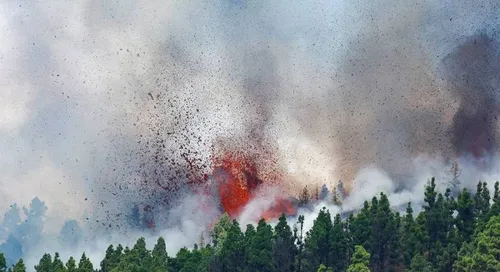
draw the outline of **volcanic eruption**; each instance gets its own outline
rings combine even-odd
[[[267,186],[273,186],[280,189],[280,195],[273,196],[272,205],[258,215],[269,220],[275,219],[283,213],[291,215],[297,211],[298,202],[296,196],[303,188],[289,188],[292,180],[276,147],[276,140],[263,134],[271,119],[272,106],[260,96],[255,95],[248,98],[256,105],[249,110],[253,117],[246,125],[243,136],[234,135],[223,138],[214,138],[204,143],[201,132],[189,125],[193,122],[205,118],[199,110],[192,111],[192,102],[165,98],[162,92],[149,95],[156,117],[146,124],[152,131],[148,137],[142,130],[141,137],[147,144],[141,152],[141,172],[146,183],[153,182],[165,191],[167,201],[172,198],[172,192],[189,190],[203,195],[216,201],[220,213],[227,212],[231,218],[237,218],[251,201],[256,198],[261,190]],[[442,105],[436,105],[437,109],[416,107],[400,112],[411,121],[418,125],[414,127],[409,126],[407,131],[391,131],[401,143],[414,143],[400,152],[407,152],[411,154],[426,153],[441,153],[453,159],[471,156],[482,167],[488,167],[487,162],[491,156],[497,152],[497,133],[499,63],[500,63],[498,44],[486,35],[475,35],[468,38],[441,60],[441,74],[452,98],[456,99],[457,105],[450,122],[445,121],[453,107],[447,109]],[[386,171],[406,171],[402,162],[412,157],[403,156],[402,160],[391,163],[393,147],[384,145],[367,148],[371,152],[387,146],[388,150],[382,149],[376,153],[361,154],[357,157],[347,152],[347,163],[357,163],[357,169],[373,160],[377,161],[374,155],[379,154],[382,165],[387,164]],[[401,117],[378,113],[374,117],[384,121],[388,127],[408,126]],[[253,88],[275,88],[267,85],[268,78],[252,75]],[[350,144],[359,143],[351,147],[351,152],[367,144],[362,139],[349,137],[345,142]],[[164,124],[169,115],[175,116],[173,125],[168,126]],[[339,181],[336,185],[341,187],[341,195],[346,195],[349,191],[344,191],[343,182]],[[345,184],[348,189],[351,185],[352,181],[348,179]],[[158,114],[158,109],[167,109],[162,114]],[[429,144],[425,139],[435,139]],[[346,152],[342,146],[339,151]],[[435,119],[444,121],[436,123]],[[436,143],[443,143],[442,147]],[[369,70],[364,73],[373,73]],[[364,130],[368,128],[355,128]],[[215,145],[222,142],[226,144]]]
[[[302,212],[300,196],[307,196],[313,203],[342,204],[342,209],[356,209],[368,198],[383,190],[390,196],[405,192],[404,201],[418,194],[426,180],[445,171],[451,161],[457,161],[461,170],[461,187],[470,187],[479,179],[487,181],[498,178],[498,127],[500,74],[498,1],[421,1],[409,4],[403,1],[175,1],[125,1],[96,4],[83,0],[77,3],[13,0],[0,4],[2,41],[0,52],[0,132],[2,208],[8,211],[10,204],[27,205],[34,195],[46,202],[50,224],[44,231],[58,232],[67,218],[78,220],[88,241],[97,241],[111,233],[131,236],[127,231],[171,231],[171,241],[190,246],[202,230],[226,211],[232,218],[240,219],[252,211],[257,218],[275,219],[283,212],[288,215]],[[346,201],[338,203],[336,193]]]

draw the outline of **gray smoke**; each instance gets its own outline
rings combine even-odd
[[[494,154],[498,153],[498,122],[500,75],[500,48],[498,42],[486,35],[471,36],[467,41],[459,46],[456,50],[445,57],[444,62],[445,68],[448,73],[448,80],[450,88],[459,101],[459,107],[454,117],[451,132],[453,136],[452,143],[458,153],[469,152],[476,156],[480,156],[486,153]]]
[[[158,215],[156,227],[165,231],[176,245],[197,241],[201,225],[216,218],[217,207],[200,220],[187,216],[179,206],[195,210],[200,200],[192,196],[190,181],[200,179],[211,170],[211,155],[225,148],[247,150],[263,165],[269,164],[262,152],[273,152],[289,186],[325,183],[331,187],[339,178],[345,181],[347,187],[358,188],[362,182],[351,184],[355,178],[382,180],[370,183],[374,191],[404,188],[416,193],[428,175],[443,172],[448,165],[443,158],[459,159],[465,165],[462,178],[487,177],[470,166],[469,155],[485,149],[488,157],[495,158],[498,140],[496,119],[499,83],[498,15],[500,8],[496,1],[422,1],[412,4],[362,0],[350,1],[230,1],[137,1],[103,2],[84,0],[68,3],[56,1],[31,2],[11,0],[0,3],[0,169],[0,210],[7,211],[13,202],[26,207],[38,196],[47,208],[42,229],[34,230],[34,240],[59,237],[58,244],[37,247],[37,253],[74,244],[95,244],[106,246],[111,233],[142,233],[131,225],[144,226],[145,208]],[[31,244],[15,240],[11,230],[0,233],[14,254],[26,254]],[[18,229],[22,222],[8,215],[5,229]],[[177,240],[173,233],[184,226],[189,230]],[[378,174],[360,169],[376,167]]]

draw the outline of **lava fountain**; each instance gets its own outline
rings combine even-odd
[[[232,218],[238,217],[249,202],[257,196],[259,187],[267,185],[283,186],[281,175],[275,173],[266,175],[260,173],[258,165],[243,153],[239,152],[226,152],[222,157],[214,159],[214,170],[212,175],[216,185],[222,209]],[[269,220],[277,219],[281,214],[291,215],[295,214],[295,204],[292,197],[284,193],[277,196],[272,201],[273,204],[259,217]]]

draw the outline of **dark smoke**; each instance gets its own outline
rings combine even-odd
[[[477,158],[487,155],[496,154],[498,150],[498,125],[500,81],[500,48],[498,42],[484,34],[473,36],[446,57],[443,61],[448,77],[448,81],[451,91],[459,102],[459,107],[454,117],[451,129],[453,145],[457,154],[462,155],[470,154]]]

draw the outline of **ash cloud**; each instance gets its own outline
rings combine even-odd
[[[472,36],[454,51],[444,58],[443,63],[448,76],[449,87],[459,101],[459,107],[453,119],[453,125],[451,129],[453,145],[457,153],[470,153],[477,156],[496,154],[498,150],[498,124],[500,80],[500,48],[498,42],[486,34]]]
[[[1,210],[5,212],[13,202],[25,207],[37,195],[48,208],[42,235],[48,239],[65,229],[61,239],[70,243],[96,241],[94,250],[104,252],[110,232],[135,232],[129,221],[134,206],[152,206],[164,232],[174,233],[184,226],[192,231],[173,244],[190,243],[199,237],[195,225],[212,220],[212,215],[200,222],[183,216],[178,207],[197,205],[186,182],[211,170],[211,156],[218,145],[259,153],[270,148],[287,174],[285,180],[301,189],[304,184],[332,184],[339,180],[366,179],[383,180],[383,187],[374,183],[372,190],[405,188],[412,193],[423,183],[419,170],[430,163],[415,163],[415,158],[430,156],[455,158],[457,152],[469,152],[468,142],[484,131],[491,155],[495,155],[497,139],[495,90],[498,91],[498,5],[495,1],[476,3],[469,1],[422,1],[414,4],[377,1],[268,1],[165,1],[160,5],[152,1],[123,1],[116,3],[81,0],[70,4],[56,1],[30,2],[12,0],[0,3],[0,153]],[[492,176],[472,169],[470,179]],[[74,222],[67,219],[76,219],[82,231],[76,239],[67,233],[80,232]],[[440,157],[436,167],[447,167]],[[375,174],[360,169],[376,167]],[[481,127],[472,125],[483,119]],[[463,131],[474,131],[471,136]]]

